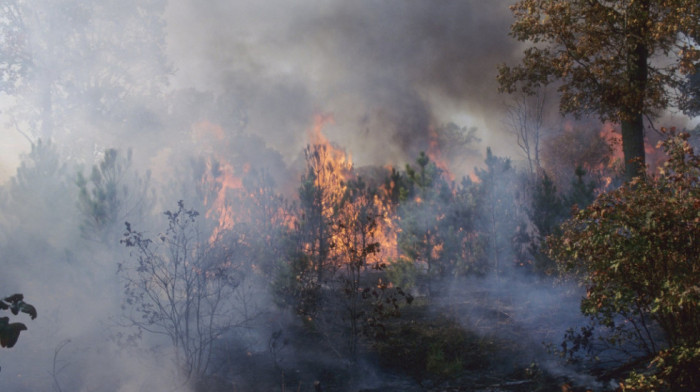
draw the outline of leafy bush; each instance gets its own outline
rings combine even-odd
[[[28,330],[25,324],[19,322],[11,323],[9,317],[0,317],[0,347],[12,348],[16,343],[22,330]],[[19,312],[29,314],[32,320],[38,316],[35,307],[25,302],[22,294],[15,294],[0,300],[0,310],[10,310],[13,315],[18,315]]]
[[[645,373],[636,373],[627,381],[629,390],[700,390],[700,379],[696,372],[700,358],[700,289],[700,160],[687,142],[689,134],[672,132],[662,144],[669,158],[656,177],[646,178],[638,177],[614,191],[600,195],[591,206],[576,213],[572,219],[563,224],[561,235],[549,237],[550,256],[556,260],[563,271],[575,274],[586,288],[586,295],[581,302],[582,312],[612,331],[620,331],[619,326],[626,325],[629,333],[618,337],[625,338],[634,337],[646,351],[645,355],[652,359]],[[661,334],[654,334],[655,327],[661,330]]]

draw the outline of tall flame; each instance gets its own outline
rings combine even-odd
[[[384,188],[380,189],[380,193],[372,196],[368,200],[366,195],[358,196],[352,203],[344,204],[342,211],[334,211],[332,206],[337,205],[346,194],[349,181],[356,179],[351,158],[346,151],[333,145],[323,133],[323,128],[334,122],[333,115],[314,115],[313,125],[309,132],[309,139],[313,145],[307,148],[307,157],[311,160],[316,172],[315,185],[325,191],[323,213],[328,219],[333,214],[340,214],[336,218],[342,220],[342,224],[337,225],[336,230],[332,240],[335,244],[331,256],[340,259],[357,251],[358,243],[350,244],[358,239],[353,237],[353,230],[357,230],[362,212],[370,206],[377,215],[375,218],[376,226],[372,234],[372,240],[380,243],[379,253],[366,255],[366,261],[368,265],[373,265],[397,256],[396,214]],[[310,158],[308,154],[314,154]]]
[[[205,197],[204,203],[208,208],[205,214],[207,218],[217,220],[218,224],[214,229],[210,237],[210,242],[214,241],[226,230],[233,228],[234,222],[234,211],[228,200],[231,193],[242,189],[243,185],[242,180],[237,174],[233,166],[224,159],[216,148],[225,139],[225,132],[221,126],[205,120],[193,125],[193,134],[205,147],[205,151],[209,152],[206,163],[206,172],[201,180],[203,186],[214,191],[215,195],[213,201]],[[245,174],[250,168],[246,164],[242,169]]]

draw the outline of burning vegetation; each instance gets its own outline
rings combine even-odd
[[[604,248],[582,245],[598,237],[585,237],[595,213],[614,222],[630,202],[605,202],[609,197],[643,198],[674,183],[681,193],[694,192],[693,171],[697,162],[686,140],[672,134],[664,146],[670,159],[656,177],[609,192],[616,147],[606,128],[589,136],[610,144],[607,156],[580,154],[567,191],[559,191],[554,181],[564,182],[554,171],[535,176],[517,170],[512,161],[487,150],[483,165],[456,182],[435,144],[405,167],[356,168],[346,150],[328,140],[322,129],[333,121],[329,115],[314,117],[295,192],[283,194],[268,170],[223,151],[225,128],[206,121],[193,126],[193,142],[206,146],[187,168],[172,172],[180,182],[171,189],[189,189],[174,209],[167,209],[163,226],[154,225],[151,184],[129,164],[132,158],[110,149],[89,177],[81,176],[78,185],[84,223],[78,232],[96,252],[116,252],[112,239],[120,239],[127,252],[119,263],[118,276],[122,293],[122,310],[111,337],[124,351],[146,346],[173,362],[174,380],[195,390],[309,389],[315,384],[324,390],[478,390],[525,391],[555,388],[613,390],[618,385],[660,386],[662,373],[680,374],[696,360],[683,354],[694,347],[687,338],[685,324],[671,331],[669,317],[696,317],[683,306],[657,310],[654,297],[617,312],[619,287],[598,280],[617,279],[604,265],[594,270],[579,270],[587,252]],[[31,171],[53,157],[53,145],[37,145],[20,173],[25,183],[14,182],[11,190],[18,193],[45,177]],[[679,281],[669,294],[693,304],[692,279]],[[555,277],[562,268],[574,270],[562,274],[586,282],[586,293]],[[609,236],[636,239],[632,228],[613,228]],[[58,388],[71,383],[56,370],[53,381]],[[581,294],[590,323],[575,310]],[[614,249],[602,256],[590,254],[595,260],[615,260]],[[639,288],[658,279],[650,277],[629,287]],[[122,216],[126,216],[126,230],[116,229]],[[656,222],[656,215],[647,216],[644,228]],[[68,343],[62,342],[54,355],[57,359]],[[562,225],[573,209],[575,219]]]
[[[465,42],[491,30],[454,17],[492,8],[492,2],[407,2],[397,9],[374,1],[375,10],[353,3],[304,6],[289,26],[274,20],[264,37],[240,33],[230,19],[215,23],[235,2],[202,8],[197,30],[235,35],[235,41],[209,41],[180,56],[212,51],[210,75],[197,74],[204,89],[178,86],[164,48],[183,44],[166,40],[164,14],[184,12],[159,0],[125,5],[112,0],[41,2],[37,8],[25,0],[10,0],[0,8],[0,117],[32,146],[21,158],[14,175],[0,187],[0,241],[3,293],[26,293],[33,306],[17,294],[0,300],[0,344],[3,351],[0,389],[15,391],[293,391],[358,392],[387,391],[595,392],[700,390],[699,242],[700,236],[700,159],[696,154],[697,132],[640,129],[678,97],[678,108],[697,115],[698,9],[697,0],[595,2],[518,0],[514,6],[513,37],[542,44],[526,50],[523,64],[499,69],[501,90],[522,93],[507,110],[497,110],[496,81],[483,82],[483,75],[499,67],[484,60],[515,52],[515,44],[493,40],[466,50]],[[513,141],[447,120],[451,107],[467,104],[471,111],[454,117],[478,124],[478,115],[503,117]],[[561,118],[551,97],[558,98],[561,109],[579,117]],[[303,53],[302,67],[284,56]],[[291,11],[280,4],[262,13]],[[556,94],[544,86],[559,78]],[[606,21],[599,30],[590,21]]]

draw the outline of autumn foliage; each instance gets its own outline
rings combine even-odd
[[[521,64],[500,67],[498,79],[502,90],[510,93],[520,90],[531,95],[539,88],[556,82],[560,97],[561,112],[579,115],[595,114],[602,120],[621,124],[623,149],[628,180],[634,177],[644,167],[644,116],[653,117],[666,108],[676,105],[684,106],[686,76],[694,73],[700,54],[698,39],[700,28],[700,4],[695,0],[632,0],[610,1],[565,0],[520,0],[511,6],[515,19],[510,33],[517,40],[532,43],[524,52]]]
[[[574,217],[562,225],[561,234],[548,238],[549,254],[564,272],[575,274],[586,288],[586,295],[581,302],[582,311],[606,327],[614,328],[622,324],[631,324],[633,333],[628,336],[640,340],[647,349],[647,367],[635,373],[625,383],[625,390],[699,390],[700,382],[696,372],[700,365],[700,231],[700,160],[688,143],[689,134],[670,131],[668,138],[660,144],[670,158],[654,177],[644,179],[639,177],[616,190],[601,194],[589,208],[575,212]]]

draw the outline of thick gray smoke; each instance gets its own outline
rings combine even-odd
[[[318,0],[301,2],[270,1],[262,2],[183,2],[171,5],[168,11],[168,44],[171,57],[179,59],[172,84],[234,93],[245,107],[250,121],[248,130],[260,136],[287,155],[297,153],[306,142],[304,134],[314,113],[332,113],[336,119],[331,138],[351,151],[359,162],[384,164],[413,160],[417,152],[428,147],[428,127],[454,122],[461,126],[477,126],[481,138],[488,144],[503,144],[500,118],[502,97],[496,92],[496,65],[510,60],[518,44],[506,35],[511,19],[507,1],[403,1],[398,3],[385,1],[351,2]]]

